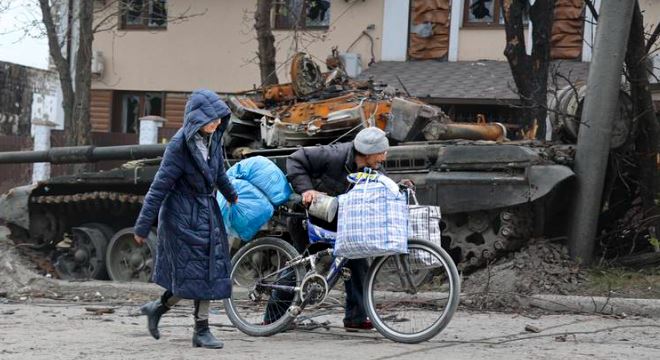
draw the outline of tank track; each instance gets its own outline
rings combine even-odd
[[[30,212],[31,220],[30,234],[34,244],[40,246],[51,244],[56,244],[63,239],[63,235],[72,227],[87,222],[102,222],[114,227],[116,223],[116,218],[136,213],[144,200],[144,195],[103,191],[95,191],[66,195],[35,195],[30,198],[31,208]]]
[[[30,199],[32,203],[41,204],[68,204],[84,202],[96,202],[96,205],[103,205],[103,203],[118,202],[128,204],[141,204],[144,200],[144,195],[140,195],[124,193],[100,191],[99,191],[68,195],[44,195],[34,196]]]
[[[470,271],[482,266],[504,253],[519,249],[532,235],[534,226],[533,219],[533,212],[530,205],[522,205],[513,207],[484,211],[444,215],[442,221],[442,246],[448,250],[457,263],[460,271]],[[110,216],[133,210],[144,202],[144,195],[140,195],[116,192],[96,191],[69,195],[40,195],[31,197],[31,203],[42,205],[46,209],[54,210],[51,206],[57,207],[57,217],[64,216],[78,212],[103,212]],[[42,269],[46,267],[41,264]]]
[[[471,270],[484,265],[504,252],[512,251],[521,247],[533,234],[533,213],[530,206],[523,205],[519,206],[487,211],[480,211],[447,215],[442,219],[443,228],[442,235],[443,245],[452,255],[457,262],[460,270],[465,271]]]
[[[60,249],[58,244],[66,238],[72,239],[71,228],[85,224],[94,223],[106,224],[111,232],[130,225],[126,222],[134,222],[134,218],[144,201],[144,195],[117,192],[101,191],[95,191],[67,195],[35,195],[30,198],[31,208],[31,219],[30,238],[23,252],[40,270],[57,276],[61,276],[57,270],[58,257],[67,252],[68,246]]]

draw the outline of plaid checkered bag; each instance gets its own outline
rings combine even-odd
[[[353,174],[349,175],[349,181],[353,181],[355,185],[348,193],[339,196],[338,230],[334,250],[334,255],[349,258],[360,258],[380,256],[401,253],[407,253],[408,231],[408,212],[406,196],[398,191],[398,186],[390,179],[374,172]]]
[[[410,192],[409,198],[413,201],[409,206],[409,239],[429,241],[441,247],[441,231],[440,227],[441,215],[441,211],[439,206],[419,205],[414,192]],[[413,255],[411,260],[418,265],[437,266],[438,260],[431,258],[430,254],[426,253]]]

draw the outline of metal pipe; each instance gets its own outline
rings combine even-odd
[[[506,136],[506,128],[500,123],[477,124],[469,123],[451,123],[447,124],[443,124],[439,134],[438,140],[464,139],[467,140],[490,140],[495,141],[504,140]]]
[[[102,147],[90,146],[68,147],[53,148],[49,150],[39,151],[26,151],[0,152],[0,164],[32,163],[35,162],[47,162],[56,164],[94,162],[108,160],[130,160],[159,157],[163,155],[166,145],[164,144],[156,144],[152,145],[134,145]]]
[[[570,255],[588,265],[592,260],[597,224],[601,209],[601,200],[610,146],[613,120],[617,109],[622,70],[635,2],[628,0],[610,0],[600,5],[600,16],[597,28],[592,61],[589,70],[584,108],[582,114],[577,144],[577,151],[574,170],[577,176],[576,196],[569,231],[568,243]]]

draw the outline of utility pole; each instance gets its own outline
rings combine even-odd
[[[579,128],[575,166],[577,181],[576,196],[568,239],[569,251],[572,257],[581,260],[583,264],[591,264],[595,244],[595,240],[609,153],[613,119],[617,112],[622,70],[635,2],[634,0],[608,0],[601,3],[592,60],[589,71],[585,101]]]

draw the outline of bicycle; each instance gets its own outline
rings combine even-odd
[[[336,233],[313,224],[307,214],[297,214],[287,210],[283,216],[305,216],[310,244],[324,244],[330,247],[310,255],[301,254],[289,243],[277,237],[262,237],[241,248],[232,259],[231,275],[233,286],[231,297],[223,301],[229,319],[240,331],[251,336],[270,336],[286,330],[304,309],[322,304],[339,280],[349,278],[350,274],[344,266],[349,259],[333,256],[332,246],[336,238]],[[384,336],[393,341],[404,343],[418,343],[431,339],[447,326],[458,306],[460,291],[460,278],[454,262],[444,249],[432,242],[420,240],[408,240],[408,254],[383,256],[373,259],[366,277],[364,293],[365,309],[375,328]],[[276,319],[266,319],[273,311],[278,313]],[[417,321],[424,323],[418,326]]]

